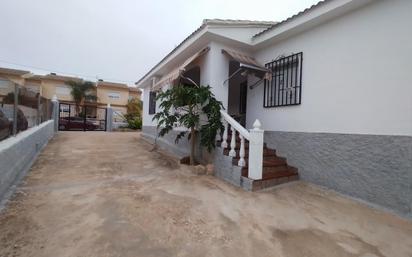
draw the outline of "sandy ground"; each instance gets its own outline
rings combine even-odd
[[[140,139],[137,133],[65,132],[57,135],[45,149],[9,204],[0,215],[0,256],[73,256],[77,257],[132,256],[156,257],[169,256],[252,256],[256,257],[267,256],[314,256],[318,257],[345,256],[381,257],[412,256],[412,223],[387,213],[381,212],[335,194],[301,182],[290,184],[270,191],[253,193],[243,191],[213,177],[195,175],[186,167],[180,167],[174,160],[156,152],[150,152],[151,146]]]

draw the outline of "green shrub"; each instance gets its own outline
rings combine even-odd
[[[128,119],[127,118],[128,128],[133,129],[135,130],[143,128],[142,127],[142,119],[139,117],[136,117]]]

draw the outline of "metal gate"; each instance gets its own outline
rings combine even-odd
[[[107,109],[95,106],[79,105],[63,103],[59,103],[59,125],[58,127],[60,131],[106,131],[107,125]]]

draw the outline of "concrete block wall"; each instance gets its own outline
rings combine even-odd
[[[287,158],[289,164],[298,168],[300,179],[329,188],[341,193],[390,210],[408,218],[412,218],[412,137],[406,136],[394,136],[322,133],[284,132],[265,131],[265,141],[269,147],[276,149],[278,154]]]
[[[55,132],[54,129],[54,121],[50,120],[20,133],[15,137],[9,138],[0,142],[0,201],[5,198],[12,186],[16,184],[19,179],[21,179],[30,168],[32,164],[41,150],[53,136]]]
[[[241,172],[242,168],[234,165],[232,165],[232,157],[227,156],[223,154],[223,148],[219,147],[218,146],[215,150],[214,159],[214,168],[215,176],[222,179],[231,184],[240,187],[240,186],[244,187],[241,184]],[[249,187],[244,189],[249,190]]]

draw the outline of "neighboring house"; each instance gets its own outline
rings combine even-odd
[[[129,100],[136,99],[141,99],[141,90],[137,88],[131,87],[129,87]]]
[[[4,97],[10,93],[14,93],[15,88],[15,84],[24,85],[25,81],[26,80],[22,77],[26,74],[30,74],[30,72],[28,71],[12,69],[4,68],[0,68],[0,102],[2,102]]]
[[[64,103],[75,103],[71,94],[71,86],[66,82],[73,81],[80,83],[83,79],[75,77],[58,75],[54,73],[50,74],[44,76],[38,75],[32,77],[41,81],[42,92],[42,96],[48,99],[52,99],[55,95],[59,101],[59,102]]]
[[[68,76],[64,76],[53,73],[46,75],[37,75],[33,74],[28,71],[4,68],[0,68],[0,103],[7,94],[14,92],[14,87],[15,83],[31,92],[38,93],[43,97],[47,99],[52,99],[55,95],[60,103],[74,103],[74,101],[71,93],[72,87],[66,83],[70,81],[80,82],[78,83],[85,81],[81,78]],[[127,104],[130,99],[135,98],[140,99],[141,94],[141,90],[135,87],[130,87],[125,84],[109,82],[100,80],[95,84],[97,85],[91,94],[97,95],[97,102],[87,102],[84,104],[105,108],[109,103],[116,110],[124,114],[127,112]]]
[[[37,106],[38,102],[37,96],[41,94],[41,88],[38,80],[31,78],[31,73],[28,71],[4,68],[0,68],[0,112],[4,115],[11,121],[14,115],[14,94],[16,89],[19,89],[19,105],[17,115],[18,122],[17,125],[18,131],[28,129],[26,128],[34,126],[43,119],[44,112],[38,112]],[[8,101],[4,98],[9,95]]]
[[[126,126],[125,116],[123,115],[127,114],[127,105],[129,101],[134,98],[140,99],[141,92],[138,88],[129,87],[125,84],[119,83],[107,82],[100,79],[97,83],[97,95],[99,103],[99,107],[106,107],[109,103],[114,110],[113,117],[115,123],[114,125],[115,127],[122,126]]]
[[[43,96],[42,81],[41,79],[35,76],[31,77],[29,77],[25,79],[24,84],[23,86],[29,91],[33,93],[37,94],[37,93]]]
[[[390,209],[412,218],[412,89],[411,82],[412,34],[410,34],[412,1],[393,0],[325,0],[279,23],[229,20],[205,20],[202,25],[135,84],[144,90],[143,136],[152,140],[157,137],[156,122],[151,120],[158,109],[159,102],[155,102],[156,92],[177,84],[191,84],[186,77],[198,84],[211,86],[214,94],[224,104],[224,122],[245,134],[240,125],[250,130],[257,119],[261,122],[266,145],[260,162],[256,165],[261,167],[260,179],[253,179],[247,167],[239,167],[239,142],[233,141],[236,146],[233,160],[227,156],[231,147],[224,149],[218,148],[212,156],[207,156],[200,150],[197,157],[215,161],[215,174],[234,184],[250,189],[266,187],[296,179],[296,166],[300,179],[331,188],[346,194]],[[181,156],[187,155],[189,151],[188,143],[183,139],[178,145],[173,144],[176,132],[156,140],[158,144]],[[235,124],[225,114],[231,116],[239,122]],[[287,162],[278,156],[287,157]]]
[[[116,111],[126,114],[127,112],[127,105],[129,98],[129,88],[126,84],[107,82],[101,80],[97,82],[97,95],[100,107],[106,107],[108,103]]]
[[[36,97],[39,96],[50,100],[56,97],[60,103],[60,115],[74,117],[79,116],[82,112],[86,111],[86,117],[102,121],[106,119],[106,107],[110,104],[114,111],[113,115],[114,127],[122,126],[126,126],[125,115],[127,112],[127,105],[129,100],[135,98],[140,99],[141,91],[135,87],[129,87],[125,84],[106,82],[101,80],[97,82],[95,87],[88,93],[97,96],[97,101],[86,101],[82,104],[86,107],[76,106],[71,92],[73,88],[66,83],[73,81],[80,83],[84,82],[83,79],[75,77],[58,75],[54,73],[46,75],[37,75],[33,74],[28,71],[0,68],[0,107],[2,111],[13,110],[13,106],[10,106],[10,99],[7,107],[5,104],[4,97],[11,93],[15,93],[15,85],[19,85],[19,95],[23,94],[27,97],[20,98],[19,108],[23,113],[28,122],[29,127],[33,126],[51,111],[50,106]],[[40,106],[41,111],[37,108],[39,99],[43,103]],[[12,117],[13,113],[7,112],[8,116]]]

